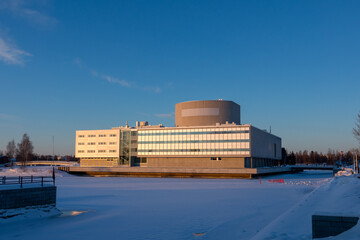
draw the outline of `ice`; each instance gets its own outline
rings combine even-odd
[[[0,223],[0,239],[70,239],[103,239],[107,238],[126,239],[260,239],[311,239],[311,215],[313,211],[332,211],[337,210],[344,211],[354,204],[354,200],[359,201],[359,196],[353,189],[360,180],[354,177],[342,177],[331,178],[333,174],[329,171],[307,171],[303,173],[279,175],[262,178],[261,185],[259,179],[217,179],[165,178],[85,177],[74,176],[58,172],[56,182],[58,187],[57,208],[63,212],[62,216],[38,218],[31,220],[21,219],[18,224],[8,223]],[[37,167],[35,173],[47,173],[52,167]],[[268,179],[283,179],[285,183],[270,183]],[[360,212],[358,208],[354,208],[354,212]],[[10,174],[8,170],[0,173]]]

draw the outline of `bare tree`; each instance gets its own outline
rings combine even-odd
[[[22,140],[19,144],[18,142],[18,147],[17,152],[22,164],[22,166],[26,166],[26,163],[30,158],[33,153],[33,146],[31,141],[30,140],[29,136],[25,133],[23,136]]]
[[[14,140],[10,141],[7,145],[6,151],[6,155],[9,159],[10,160],[15,157],[17,149],[16,150],[16,145]]]
[[[360,112],[357,116],[356,122],[355,124],[355,128],[353,128],[353,132],[354,136],[359,142],[360,144]]]

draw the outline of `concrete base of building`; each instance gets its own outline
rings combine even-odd
[[[193,169],[202,168],[216,169],[239,168],[245,168],[244,157],[212,157],[193,157],[192,158],[186,157],[147,157],[147,167],[153,167],[160,168],[158,167],[175,168],[195,168]]]
[[[113,167],[109,168],[105,167],[58,167],[59,170],[65,171],[72,174],[82,175],[99,176],[116,176],[139,177],[168,177],[191,178],[255,178],[260,176],[276,174],[287,173],[291,172],[291,168],[285,167],[263,168],[248,168],[226,169],[195,168],[171,168],[149,167]]]

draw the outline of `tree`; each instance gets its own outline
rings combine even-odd
[[[353,132],[354,136],[359,142],[360,144],[360,112],[357,116],[357,117],[355,125],[357,127],[353,128]]]
[[[28,161],[33,153],[33,146],[31,141],[28,135],[25,133],[23,136],[22,140],[19,144],[18,142],[18,148],[17,150],[18,156],[22,164],[22,166],[25,166],[27,161]]]
[[[9,142],[6,149],[6,155],[9,159],[10,160],[15,157],[17,149],[16,148],[15,141],[13,140]]]

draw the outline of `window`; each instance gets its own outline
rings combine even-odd
[[[110,137],[116,137],[116,134],[110,134]]]
[[[99,142],[98,145],[106,145],[106,142]]]
[[[109,150],[109,152],[116,152],[116,150]]]
[[[103,153],[107,151],[105,150],[98,150],[99,153]]]
[[[95,142],[88,142],[88,145],[95,145]]]
[[[86,137],[83,135],[78,135],[79,139],[80,138]]]
[[[83,142],[79,142],[78,145],[84,145],[84,143]]]
[[[86,152],[90,153],[94,153],[96,151],[94,150],[89,150]]]
[[[114,145],[118,143],[115,142],[109,142],[109,145]]]
[[[211,160],[216,160],[216,157],[211,157]]]
[[[99,134],[99,137],[106,137],[106,134]]]
[[[88,135],[88,137],[96,137],[96,135]]]
[[[84,153],[84,150],[78,150],[78,153]]]

